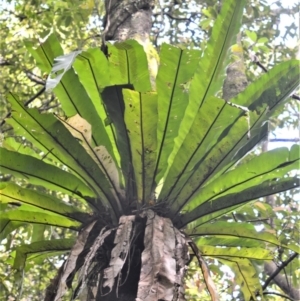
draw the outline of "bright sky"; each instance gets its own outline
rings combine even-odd
[[[297,23],[295,24],[298,28],[298,38],[295,38],[287,37],[286,44],[289,47],[295,47],[298,43],[298,47],[300,46],[299,43],[299,11],[295,16],[293,21],[290,16],[286,15],[281,15],[280,20],[279,28],[284,34],[285,30],[285,27],[290,25],[293,22]],[[300,136],[300,131],[298,126],[298,129],[288,128],[281,129],[277,128],[274,134],[276,135],[271,135],[270,138],[281,138],[290,139],[299,138]],[[277,143],[272,143],[269,145],[271,149],[284,146],[289,147],[295,143],[296,142],[275,142]],[[300,4],[298,0],[287,0],[286,3],[285,7],[290,8],[296,4]],[[274,8],[279,7],[273,3],[279,2],[283,2],[281,1],[268,0],[268,1],[273,9]],[[298,58],[300,58],[300,49],[299,47]],[[298,117],[299,115],[299,109],[298,111]]]
[[[299,12],[294,16],[294,20],[289,16],[285,14],[286,15],[281,15],[280,18],[279,29],[283,32],[285,32],[285,27],[290,25],[293,21],[298,28],[298,40],[299,38]],[[286,43],[287,41],[287,46],[296,46],[294,45],[298,43],[299,46],[299,39],[297,42],[297,38],[292,39],[291,37],[288,37]],[[297,0],[288,0],[287,3],[287,5],[284,5],[284,7],[289,8],[293,7],[295,4],[299,4],[299,1]],[[275,4],[273,4],[271,3],[282,2],[282,1],[267,0],[271,4],[271,8],[277,8],[279,7]]]

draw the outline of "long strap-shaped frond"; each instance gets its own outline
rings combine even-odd
[[[27,109],[18,101],[14,95],[10,95],[9,100],[12,106],[13,112],[7,122],[13,126],[17,134],[24,137],[34,144],[38,149],[44,153],[44,156],[49,156],[54,162],[58,163],[70,172],[71,172],[84,182],[93,191],[95,195],[99,197],[98,204],[106,205],[113,209],[117,217],[121,208],[114,194],[114,190],[107,176],[96,164],[92,157],[88,155],[84,148],[71,134],[63,124],[52,115],[48,114],[41,114],[35,109]]]
[[[167,151],[164,156],[164,148],[162,154],[157,154],[163,158],[168,157],[168,160],[164,159],[162,163],[166,166],[165,162],[168,162],[167,167],[164,167],[164,173],[168,173],[174,162],[174,158],[178,152],[185,138],[194,126],[193,122],[197,117],[197,113],[200,107],[207,102],[210,102],[209,98],[217,93],[221,89],[223,80],[225,73],[225,67],[229,57],[228,51],[234,40],[239,29],[245,1],[229,1],[223,2],[222,9],[215,22],[211,36],[208,42],[207,47],[201,57],[199,57],[199,62],[196,70],[190,79],[188,72],[187,75],[186,83],[179,82],[182,94],[188,93],[188,103],[186,104],[183,96],[183,102],[174,111],[170,110],[167,116],[166,122],[170,122],[170,126],[165,126],[163,137],[167,139],[170,135],[171,141],[166,140],[167,144],[163,145],[168,149],[168,145],[172,146],[171,154]],[[189,71],[195,70],[192,66],[194,57],[192,53],[186,53],[187,57],[183,64],[188,63]],[[179,115],[180,128],[172,126],[175,121]],[[168,89],[167,84],[163,89]],[[179,110],[183,110],[180,113],[176,114]],[[170,190],[169,186],[165,189]],[[176,94],[174,100],[176,100]]]
[[[184,214],[181,221],[184,225],[194,220],[197,220],[197,225],[200,225],[227,213],[234,209],[236,205],[267,195],[298,187],[299,185],[299,179],[296,177],[286,177],[289,171],[297,170],[299,163],[299,145],[294,145],[290,151],[286,148],[280,148],[262,154],[226,173],[203,187],[190,203],[187,204],[184,210]]]
[[[85,211],[64,202],[52,196],[33,190],[24,188],[12,183],[7,184],[3,184],[0,189],[0,193],[1,197],[0,203],[5,203],[9,204],[12,203],[16,206],[20,206],[26,204],[32,206],[33,210],[42,210],[42,212],[47,212],[57,214],[77,220],[83,223],[89,217],[88,210]]]
[[[130,143],[132,161],[137,192],[138,202],[143,203],[149,201],[151,198],[151,181],[153,177],[156,159],[156,146],[157,112],[157,95],[155,92],[141,93],[124,88],[123,93],[125,105],[125,114],[124,118]]]
[[[113,116],[116,108],[115,104],[112,108],[114,95],[121,94],[121,89],[116,87],[116,94],[110,89],[108,94],[105,87],[109,87],[113,88],[116,85],[126,85],[132,86],[139,91],[149,91],[151,87],[148,69],[147,58],[142,46],[135,41],[128,41],[124,43],[109,45],[109,54],[107,59],[99,49],[94,49],[84,52],[78,51],[64,56],[61,47],[55,35],[50,35],[47,40],[43,43],[35,50],[30,47],[28,48],[34,56],[40,68],[45,72],[50,73],[47,82],[51,84],[54,88],[55,93],[62,105],[62,107],[68,117],[74,116],[76,114],[88,121],[92,128],[91,145],[93,147],[100,146],[105,148],[117,166],[121,165],[123,173],[118,174],[121,181],[120,185],[124,186],[124,179],[126,186],[132,185],[132,181],[128,181],[128,173],[131,172],[129,145],[126,134],[126,129],[123,121],[124,105],[122,97],[117,101],[120,105],[117,116]],[[103,164],[102,169],[110,182],[110,185],[114,187],[114,182]],[[115,192],[118,196],[118,188],[115,188]]]
[[[256,141],[262,134],[260,128],[271,114],[275,111],[276,105],[283,103],[299,83],[299,70],[297,61],[290,61],[292,62],[282,63],[251,85],[234,100],[237,106],[233,106],[220,99],[211,97],[210,101],[203,104],[192,127],[174,160],[173,164],[165,181],[163,189],[160,196],[162,200],[167,198],[173,203],[173,207],[176,212],[180,210],[182,205],[186,204],[197,190],[212,176],[215,177],[218,171],[224,171],[246,153],[249,149],[245,148],[245,144],[252,145],[247,139],[253,129]],[[247,113],[240,108],[239,105],[247,105],[252,110]],[[285,76],[284,70],[292,73],[292,77],[286,78]],[[274,95],[275,89],[275,85],[277,90],[276,95]],[[276,84],[280,82],[279,86]]]
[[[154,176],[154,182],[158,182],[165,172],[168,166],[168,158],[172,151],[174,146],[174,139],[177,137],[180,123],[183,118],[185,110],[188,104],[188,91],[191,79],[196,70],[201,54],[200,50],[184,50],[177,47],[166,44],[163,44],[160,50],[160,65],[157,76],[156,82],[158,97],[158,120],[157,137],[158,141],[157,150],[157,161]]]

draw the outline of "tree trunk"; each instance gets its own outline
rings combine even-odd
[[[174,227],[170,219],[158,216],[153,210],[145,210],[136,215],[121,216],[117,227],[107,230],[102,221],[94,221],[82,229],[67,259],[56,278],[47,289],[45,301],[61,301],[67,290],[71,288],[73,292],[71,300],[75,300],[79,297],[81,301],[185,301],[183,283],[187,263],[189,259],[188,242],[185,236]]]
[[[82,301],[87,301],[91,300],[100,301],[135,301],[137,295],[141,266],[141,254],[144,248],[144,239],[145,219],[136,218],[135,221],[135,234],[132,232],[132,245],[129,240],[127,243],[130,244],[127,256],[122,254],[118,255],[121,257],[125,257],[124,261],[125,261],[124,265],[120,272],[113,281],[114,281],[112,288],[106,287],[102,287],[108,279],[104,279],[105,272],[109,269],[109,264],[112,258],[113,249],[115,245],[112,240],[105,247],[107,250],[107,258],[104,260],[106,263],[105,267],[96,273],[87,286],[85,292],[81,298]],[[93,299],[92,287],[97,287],[97,294],[93,294],[97,297]],[[101,277],[100,283],[97,283],[99,274]],[[115,244],[116,240],[117,231],[115,233]],[[102,257],[100,260],[103,261]]]
[[[152,9],[154,5],[154,0],[138,0],[134,1],[124,0],[105,0],[105,6],[106,10],[105,23],[104,37],[105,41],[113,40],[116,41],[124,41],[130,39],[137,39],[145,42],[149,40],[152,24]]]
[[[101,266],[101,271],[94,270],[94,276],[89,279],[87,283],[86,293],[81,300],[86,301],[92,300],[99,301],[175,301],[184,301],[183,279],[185,274],[186,264],[189,259],[187,242],[185,238],[173,225],[170,219],[161,217],[151,210],[146,210],[135,216],[121,216],[117,231],[112,232],[113,242],[109,239],[106,244],[100,247],[109,249],[105,267]],[[94,259],[90,259],[90,266],[92,267]],[[90,247],[90,253],[94,247],[95,243]],[[103,236],[105,233],[100,232],[99,236]],[[104,259],[100,257],[100,263]],[[95,242],[98,240],[93,238]]]

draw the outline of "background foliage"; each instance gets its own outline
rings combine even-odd
[[[4,101],[8,91],[18,94],[23,101],[27,101],[45,85],[46,74],[40,72],[32,56],[25,46],[36,45],[36,41],[43,38],[52,31],[57,33],[65,52],[101,45],[101,32],[104,13],[102,1],[7,1],[2,3],[0,16],[1,22],[0,58],[1,78],[0,92],[1,116],[4,117],[8,111]],[[278,63],[296,57],[296,48],[287,47],[286,42],[297,35],[293,19],[298,7],[285,8],[279,0],[271,7],[267,1],[257,1],[251,0],[243,20],[244,28],[242,38],[248,78],[251,82],[263,71],[250,61],[250,50],[256,52],[260,61],[268,69]],[[220,1],[166,1],[157,6],[154,13],[153,42],[158,48],[164,40],[179,46],[203,49],[219,10]],[[225,218],[229,221],[252,221],[255,226],[267,221],[269,231],[276,234],[283,243],[299,243],[298,197],[293,192],[283,193],[278,197],[269,197],[266,204],[258,200]],[[0,291],[4,299],[12,298],[16,293],[10,278],[14,272],[8,264],[13,261],[5,251],[12,246],[17,247],[22,242],[37,242],[41,233],[47,238],[73,237],[71,230],[64,230],[54,227],[42,229],[41,226],[29,226],[32,231],[28,234],[21,228],[2,241],[1,247],[0,278],[1,276]],[[59,266],[63,255],[55,254],[55,258],[49,259],[40,258],[40,265],[27,265],[23,293],[24,299],[39,300],[54,273],[54,268]],[[296,101],[291,101],[284,109],[284,113],[273,119],[272,123],[273,127],[290,128],[295,127],[299,116]],[[211,261],[213,267],[217,271],[216,280],[228,285],[222,296],[223,300],[232,296],[237,296],[239,290],[235,286],[235,279],[230,270],[220,269],[220,263]],[[199,276],[192,263],[186,286],[190,289],[191,298],[199,293],[206,294]],[[41,96],[32,104],[41,110],[57,111],[61,108],[53,94],[49,93]],[[295,287],[299,277],[299,267],[293,262],[285,273]],[[279,264],[291,255],[284,250],[276,249],[275,251]],[[288,14],[292,19],[283,31],[279,30],[280,18]],[[266,141],[254,153],[271,147]],[[4,135],[10,131],[10,125],[4,124],[2,128]],[[260,279],[266,279],[262,265]],[[67,197],[61,192],[60,198]],[[270,133],[270,139],[275,138]],[[31,285],[36,282],[40,285]]]

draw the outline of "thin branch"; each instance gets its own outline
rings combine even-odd
[[[286,295],[280,293],[274,292],[263,292],[263,295],[276,295],[287,299],[293,301],[297,301],[297,300]]]
[[[0,127],[5,123],[5,119],[11,115],[11,112],[8,112],[3,118],[0,123]]]
[[[265,282],[262,287],[263,290],[265,290],[273,279],[291,262],[300,254],[297,253],[295,253],[289,257],[286,261],[282,262],[282,264],[278,266],[278,267],[269,277]]]
[[[4,59],[5,60],[0,59],[0,66],[9,66],[13,64],[9,61]]]
[[[265,67],[261,64],[259,60],[255,60],[254,63],[261,69],[266,73],[269,71],[265,68],[267,67]]]
[[[40,108],[39,111],[40,112],[44,111],[48,111],[48,110],[56,108],[60,106],[60,103],[44,108]]]
[[[24,72],[28,78],[32,81],[36,83],[44,86],[45,85],[45,81],[41,78],[35,74],[28,70],[25,70]]]
[[[268,221],[269,219],[270,218],[266,218],[262,219],[259,219],[247,220],[247,223],[263,223]]]
[[[55,96],[52,94],[50,99],[48,100],[44,103],[42,105],[39,109],[39,111],[43,111],[47,110],[51,108],[50,103],[54,101],[55,100]],[[60,105],[60,103],[56,104],[54,106],[56,107]]]
[[[10,10],[6,9],[2,10],[16,17],[21,22],[26,19],[29,19],[27,18],[29,17],[24,14],[17,14]],[[44,13],[45,12],[50,11],[50,8],[46,8],[48,9],[45,9],[41,11],[35,12],[35,15],[39,15]]]
[[[204,281],[207,289],[212,299],[215,300],[217,296],[217,290],[214,283],[211,278],[210,273],[210,271],[206,263],[203,259],[199,249],[195,243],[189,238],[187,238],[187,241],[198,261],[200,269],[201,269]],[[182,234],[186,235],[185,233]]]
[[[27,106],[38,97],[44,93],[45,91],[45,85],[43,88],[28,100],[23,104],[26,106]]]
[[[190,22],[196,24],[191,18],[195,16],[196,14],[197,16],[197,13],[191,14],[192,15],[188,18],[182,17],[175,17],[169,13],[168,12],[164,12],[164,15],[168,16],[170,19],[178,21],[185,21]]]
[[[254,63],[261,69],[266,73],[268,72],[267,68],[263,66],[263,65],[259,60],[257,56],[253,54],[253,55],[250,56],[253,63]],[[291,97],[292,98],[300,101],[300,96],[296,94],[292,94]]]
[[[299,96],[295,94],[294,93],[291,97],[294,99],[299,100],[300,102],[300,96]]]

